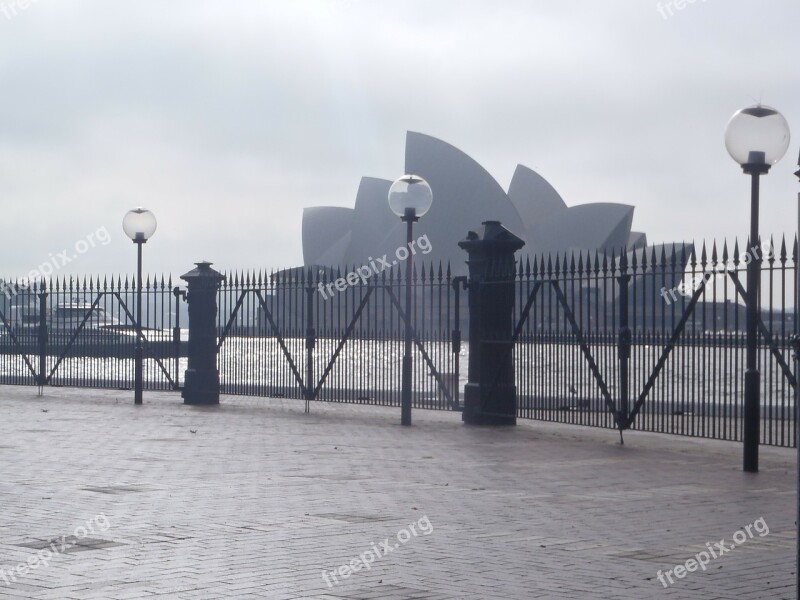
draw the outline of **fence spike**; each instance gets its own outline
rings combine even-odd
[[[768,261],[770,265],[773,265],[777,257],[775,255],[775,251],[774,236],[770,234],[770,239],[769,252]],[[763,255],[763,245],[762,247],[762,257]]]
[[[649,267],[654,270],[657,265],[657,258],[655,246],[650,248],[650,252]],[[643,257],[647,257],[647,247],[642,251]]]

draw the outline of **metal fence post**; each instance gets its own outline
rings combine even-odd
[[[306,288],[306,313],[305,317],[306,333],[306,379],[304,388],[305,404],[305,412],[310,413],[310,401],[314,399],[314,391],[315,387],[314,378],[314,351],[316,343],[316,332],[314,326],[313,311],[314,295],[316,290],[313,286],[311,274],[309,271],[309,284]]]
[[[620,431],[628,427],[629,409],[629,366],[632,338],[629,320],[629,285],[631,277],[628,273],[628,264],[626,251],[623,247],[621,252],[619,266],[620,275],[618,276],[619,292],[619,319],[620,327],[618,339],[619,382],[620,404],[618,414],[618,424]]]
[[[467,280],[466,276],[457,276],[452,280],[452,284],[454,291],[454,328],[452,332],[452,350],[454,357],[455,382],[453,394],[453,410],[462,410],[460,403],[460,355],[462,344],[461,317],[460,304],[461,304],[460,295],[462,285],[466,288],[467,284]]]
[[[37,378],[37,382],[39,389],[39,395],[41,396],[43,392],[42,388],[46,384],[47,352],[47,340],[48,336],[47,325],[47,294],[44,282],[40,283],[39,302],[38,344],[39,356],[39,372]]]
[[[175,297],[175,314],[176,318],[173,330],[174,357],[175,375],[174,389],[180,390],[180,368],[181,342],[180,315],[180,302],[181,298],[186,299],[186,291],[182,290],[176,285],[172,292]]]

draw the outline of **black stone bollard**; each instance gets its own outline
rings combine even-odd
[[[211,268],[211,262],[198,262],[196,268],[180,277],[187,282],[187,296],[189,319],[188,362],[182,395],[185,404],[200,405],[212,405],[219,404],[220,385],[217,364],[217,311],[216,296],[219,284],[226,278]]]
[[[463,420],[466,424],[516,425],[517,401],[512,349],[513,313],[515,281],[515,252],[524,246],[525,242],[505,228],[497,221],[485,221],[480,233],[470,231],[466,239],[458,243],[468,254],[469,281],[468,296],[470,317],[469,324],[469,351],[468,382],[465,386]]]

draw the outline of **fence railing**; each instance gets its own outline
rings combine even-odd
[[[514,351],[519,417],[602,427],[643,430],[728,440],[741,440],[745,328],[745,268],[754,253],[735,244],[666,246],[613,254],[520,258],[514,276]],[[399,406],[405,316],[403,276],[396,267],[366,279],[347,278],[348,271],[314,267],[273,272],[228,273],[218,292],[218,362],[223,393],[395,406]],[[40,281],[30,287],[6,282],[0,301],[0,384],[130,388],[133,384],[135,282],[127,278]],[[419,264],[414,276],[414,358],[413,405],[418,408],[459,410],[469,357],[466,335],[469,315],[463,278],[453,278],[447,266]],[[759,356],[761,374],[762,444],[794,446],[796,361],[790,356],[790,337],[798,332],[795,272],[797,242],[789,248],[782,239],[762,261]],[[147,389],[178,390],[186,367],[187,314],[185,297],[169,278],[148,278],[143,287],[144,382]]]
[[[726,245],[661,247],[607,256],[588,254],[566,257],[526,258],[518,264],[514,323],[518,326],[515,360],[520,417],[593,426],[636,429],[727,440],[741,440],[745,339],[745,272],[748,259],[736,243],[730,248]],[[795,384],[798,369],[791,355],[791,336],[797,333],[797,301],[795,278],[796,242],[790,250],[782,239],[771,254],[763,251],[759,333],[759,366],[761,374],[761,442],[767,445],[788,446],[795,445]]]
[[[348,271],[314,268],[301,268],[269,273],[229,273],[218,294],[220,323],[219,364],[221,386],[224,393],[399,406],[405,308],[402,292],[405,281],[395,267],[369,279],[351,278],[351,283],[334,286]],[[414,275],[415,307],[411,317],[415,330],[415,368],[413,384],[413,405],[419,408],[444,409],[457,407],[459,398],[460,325],[456,319],[459,295],[446,268],[421,265]]]
[[[39,281],[29,285],[23,283],[6,283],[0,301],[0,384],[121,388],[132,388],[134,372],[134,351],[137,334],[135,314],[135,281],[126,279],[85,279]],[[181,300],[175,293],[170,279],[147,279],[143,286],[143,308],[142,331],[144,354],[144,385],[148,390],[176,390],[185,367],[186,341],[182,341],[180,325]]]

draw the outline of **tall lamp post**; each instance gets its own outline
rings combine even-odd
[[[744,379],[744,446],[743,467],[745,472],[758,472],[758,460],[760,429],[760,374],[758,368],[758,333],[757,329],[761,259],[759,248],[759,177],[768,173],[769,169],[783,157],[788,148],[790,136],[788,124],[783,116],[773,108],[759,104],[736,111],[727,126],[725,137],[726,148],[733,159],[742,166],[744,173],[751,176],[751,217],[747,267],[746,358],[746,371]]]
[[[412,311],[412,292],[413,256],[411,244],[413,240],[413,223],[417,221],[429,211],[432,203],[432,192],[430,187],[424,179],[415,175],[405,175],[392,184],[389,190],[388,199],[390,209],[407,224],[406,255],[406,294],[405,309],[406,313],[404,354],[402,365],[401,420],[401,425],[407,426],[411,425],[412,383],[413,362],[412,355],[412,329],[411,325]]]
[[[137,246],[136,315],[136,333],[134,377],[134,400],[136,405],[141,405],[143,401],[143,356],[142,333],[142,245],[153,235],[157,226],[156,219],[152,212],[146,209],[139,207],[128,212],[123,219],[122,227],[125,233]]]

